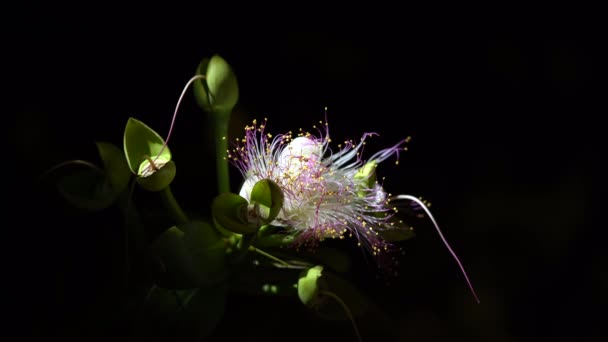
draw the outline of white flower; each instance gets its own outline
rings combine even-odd
[[[239,194],[249,201],[251,191],[255,183],[263,179],[270,179],[280,186],[284,194],[283,207],[273,224],[282,225],[299,234],[295,244],[314,246],[325,238],[342,238],[346,235],[356,237],[360,245],[372,252],[381,267],[393,267],[389,263],[392,258],[385,252],[395,246],[380,237],[379,231],[409,228],[394,216],[398,209],[390,202],[403,200],[414,203],[428,215],[444,244],[457,263],[475,299],[479,301],[464,268],[444,237],[437,223],[426,205],[415,197],[408,195],[390,196],[375,179],[375,167],[394,154],[398,158],[409,138],[374,154],[365,163],[360,156],[366,139],[374,133],[365,133],[359,142],[347,141],[334,153],[329,147],[330,141],[327,122],[323,123],[323,129],[318,129],[318,136],[303,131],[294,138],[291,132],[274,137],[265,131],[265,122],[258,127],[255,119],[252,126],[247,126],[245,136],[228,155],[232,163],[237,166],[245,180]]]
[[[369,134],[364,134],[358,144],[348,140],[335,154],[329,149],[330,141],[326,122],[317,136],[302,131],[295,139],[291,132],[273,137],[265,132],[265,124],[258,126],[254,119],[254,125],[246,127],[246,135],[228,155],[229,159],[239,168],[245,180],[239,194],[249,200],[251,190],[256,182],[263,179],[269,179],[277,183],[283,191],[285,197],[283,207],[274,223],[285,226],[298,233],[297,244],[313,245],[326,238],[342,238],[346,235],[356,237],[359,243],[376,255],[387,249],[390,245],[379,236],[379,231],[386,229],[407,228],[394,218],[388,195],[379,183],[369,181],[374,172],[364,174],[360,171],[364,165],[376,165],[402,150],[405,140],[390,148],[382,150],[372,156],[366,164],[361,158],[361,151]]]

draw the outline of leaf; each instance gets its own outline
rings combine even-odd
[[[323,280],[327,290],[341,298],[354,316],[362,316],[371,306],[370,299],[367,297],[350,282],[342,278],[331,272],[326,271],[323,275]],[[325,297],[324,296],[317,307],[317,312],[322,318],[329,319],[343,320],[348,319],[348,315],[345,312],[343,307],[332,298]]]
[[[232,193],[224,193],[215,197],[212,204],[212,214],[219,225],[225,229],[238,234],[248,234],[256,232],[259,228],[255,225],[249,223],[247,217],[248,204],[247,200],[240,196]]]
[[[155,164],[159,167],[167,163],[171,160],[171,152],[167,145],[163,150],[164,141],[160,135],[142,122],[134,118],[129,118],[124,133],[124,152],[130,171],[138,176],[142,176],[146,171],[150,169],[150,164],[146,157],[151,158],[155,161]]]
[[[383,230],[378,231],[379,235],[385,240],[391,242],[395,242],[408,240],[415,237],[414,230],[410,227],[406,227],[402,228],[391,228]]]
[[[349,256],[343,252],[342,252],[337,249],[323,246],[318,248],[311,257],[317,259],[321,263],[326,265],[332,269],[338,272],[345,273],[349,271],[351,267],[351,261]]]
[[[239,95],[238,82],[230,66],[223,58],[218,55],[214,55],[210,59],[206,58],[201,61],[196,71],[196,75],[205,75],[205,79],[199,79],[194,82],[194,92],[197,102],[202,109],[209,113],[230,113],[238,101]]]
[[[272,234],[275,234],[280,231],[285,231],[285,227],[272,225],[270,224],[266,224],[261,227],[258,232],[258,238],[268,236]]]
[[[280,187],[274,182],[268,179],[264,179],[257,182],[251,190],[250,203],[259,205],[259,214],[264,223],[270,223],[276,218],[283,206],[284,196]]]
[[[183,304],[184,308],[179,315],[179,322],[177,338],[171,340],[177,340],[202,341],[211,335],[220,321],[225,311],[227,288],[222,283],[215,286],[197,289],[195,293]]]
[[[215,286],[188,290],[172,290],[153,286],[148,295],[140,313],[135,317],[135,321],[132,338],[138,341],[202,341],[211,335],[223,316],[225,309],[227,291],[225,284],[219,284]]]
[[[159,286],[174,289],[190,289],[216,283],[225,277],[225,247],[223,241],[208,223],[195,221],[178,226],[171,227],[157,238],[150,247],[150,253],[155,269],[156,282]]]
[[[261,263],[257,262],[245,262],[238,265],[232,275],[230,285],[230,291],[237,292],[242,294],[251,295],[288,296],[294,298],[297,294],[297,282],[301,269],[278,269],[273,266],[265,266]],[[260,261],[265,257],[259,257],[255,256],[254,260]]]
[[[103,173],[96,169],[92,169],[81,170],[67,176],[65,176],[58,180],[57,185],[58,190],[62,197],[72,205],[78,208],[95,211],[104,209],[110,206],[116,198],[115,194],[110,183]]]
[[[103,142],[96,142],[97,147],[99,154],[104,166],[105,173],[115,193],[118,194],[122,192],[128,185],[131,175],[128,163],[126,161],[124,153],[117,147],[111,143]]]

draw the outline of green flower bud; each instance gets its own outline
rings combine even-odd
[[[298,296],[302,303],[308,306],[314,306],[317,302],[318,298],[319,290],[321,286],[320,282],[322,274],[323,269],[323,265],[317,265],[302,272],[302,273],[298,281]]]
[[[209,113],[230,113],[236,104],[239,96],[238,82],[229,64],[219,55],[215,55],[210,58],[206,58],[202,60],[197,69],[196,74],[205,76],[204,79],[197,80],[194,84],[194,91],[197,102],[202,109]]]

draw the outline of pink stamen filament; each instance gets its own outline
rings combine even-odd
[[[155,161],[158,159],[166,147],[168,143],[172,133],[174,126],[179,107],[184,96],[190,85],[195,81],[199,79],[205,79],[205,75],[195,75],[188,81],[183,90],[179,98],[174,112],[169,131],[166,138],[163,146],[154,160]]]
[[[415,202],[421,206],[428,216],[434,225],[441,239],[457,263],[461,271],[464,276],[469,288],[478,304],[481,303],[470,281],[464,268],[459,259],[455,253],[452,249],[443,235],[436,221],[427,206],[421,201],[417,198],[409,195],[398,195],[392,198],[395,199],[401,199],[410,200]]]

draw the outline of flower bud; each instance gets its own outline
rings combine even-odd
[[[215,55],[210,58],[206,58],[202,60],[197,69],[196,74],[205,76],[205,78],[197,80],[194,84],[194,91],[197,102],[202,109],[209,113],[230,113],[238,101],[239,93],[237,80],[229,64],[219,55]]]

